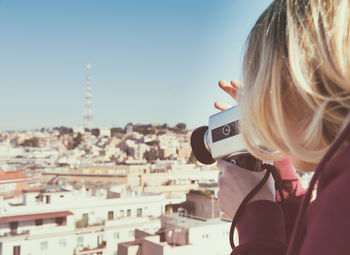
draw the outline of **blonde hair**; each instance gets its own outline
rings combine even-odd
[[[350,0],[275,0],[261,16],[253,28],[248,38],[246,51],[243,66],[244,87],[240,97],[241,111],[241,130],[249,151],[258,158],[265,160],[277,160],[288,154],[306,162],[318,163],[332,142],[339,134],[349,121],[350,99]]]

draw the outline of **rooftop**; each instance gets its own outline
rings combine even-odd
[[[17,222],[24,221],[28,221],[38,219],[44,219],[53,218],[64,217],[69,215],[73,215],[73,213],[69,211],[61,211],[59,212],[42,213],[34,214],[30,214],[18,215],[14,216],[0,217],[0,223]]]
[[[0,181],[5,181],[14,180],[25,179],[30,178],[27,175],[19,171],[12,171],[6,172],[0,169]]]
[[[230,221],[225,219],[219,218],[207,219],[189,215],[177,214],[179,213],[172,213],[174,214],[170,214],[162,216],[162,217],[166,217],[170,219],[168,222],[173,224],[177,226],[186,227],[199,227],[212,225],[221,224],[226,224],[232,222]]]

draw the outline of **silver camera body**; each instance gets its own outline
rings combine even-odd
[[[262,162],[251,155],[247,150],[242,135],[240,134],[239,117],[239,104],[228,109],[215,114],[209,117],[209,125],[200,127],[194,130],[191,136],[191,146],[194,155],[198,161],[204,164],[211,164],[220,159],[223,159],[227,161],[238,165],[249,170],[256,171],[260,171],[262,167]]]
[[[204,143],[207,150],[211,153],[212,157],[216,160],[230,157],[241,154],[248,153],[242,136],[239,130],[239,117],[238,119],[239,104],[226,110],[215,114],[209,117],[209,125],[207,130],[204,136]]]

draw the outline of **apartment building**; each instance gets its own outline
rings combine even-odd
[[[167,214],[161,216],[161,227],[155,234],[136,231],[135,240],[118,244],[118,255],[164,255],[187,254],[216,255],[229,254],[231,250],[229,242],[229,233],[231,224],[231,220],[225,218],[219,210],[217,204],[217,185],[211,185],[205,184],[196,190],[190,190],[186,195],[186,201],[178,204],[171,204],[167,205]],[[235,240],[238,243],[237,237]]]
[[[4,200],[0,200],[0,255],[74,254],[79,255],[96,254],[113,255],[117,254],[118,243],[134,240],[134,232],[135,228],[147,231],[154,232],[160,228],[160,216],[164,211],[166,203],[164,195],[158,194],[143,194],[137,195],[133,193],[120,195],[119,198],[107,198],[107,192],[100,192],[94,197],[89,192],[61,190],[55,190],[51,187],[46,189],[34,189],[23,192],[23,201],[15,204]]]
[[[0,169],[0,196],[7,197],[16,196],[24,189],[25,189],[30,179],[27,175],[19,171],[12,171],[6,172]]]
[[[136,187],[147,193],[161,193],[165,194],[167,198],[175,198],[184,197],[184,194],[190,190],[198,188],[198,183],[216,183],[218,176],[218,170],[213,167],[210,169],[201,170],[194,168],[194,165],[181,164],[177,165],[171,163],[168,168],[166,165],[161,167],[155,163],[156,167],[148,164],[140,165],[120,165],[113,167],[96,167],[73,169],[68,169],[65,171],[43,172],[42,175],[44,181],[48,181],[55,177],[65,178],[69,182],[83,181],[94,182],[110,182],[119,184],[123,184],[131,188]]]
[[[44,254],[72,254],[75,245],[74,238],[74,224],[73,213],[69,211],[51,211],[53,212],[30,213],[7,216],[0,217],[0,255]]]
[[[161,216],[161,227],[157,234],[155,235],[150,234],[133,241],[118,244],[118,255],[172,255],[183,254],[220,255],[229,254],[231,250],[229,241],[230,221],[218,218],[210,219],[206,219],[190,216],[180,213]]]

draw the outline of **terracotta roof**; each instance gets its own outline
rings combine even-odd
[[[30,178],[27,175],[19,171],[10,171],[8,172],[0,171],[0,181],[3,180],[12,180],[21,179]]]
[[[69,211],[62,211],[58,212],[42,213],[36,214],[32,214],[18,215],[14,216],[0,217],[0,223],[17,222],[34,220],[39,219],[46,219],[51,218],[64,217],[69,215],[73,215],[73,213]]]

